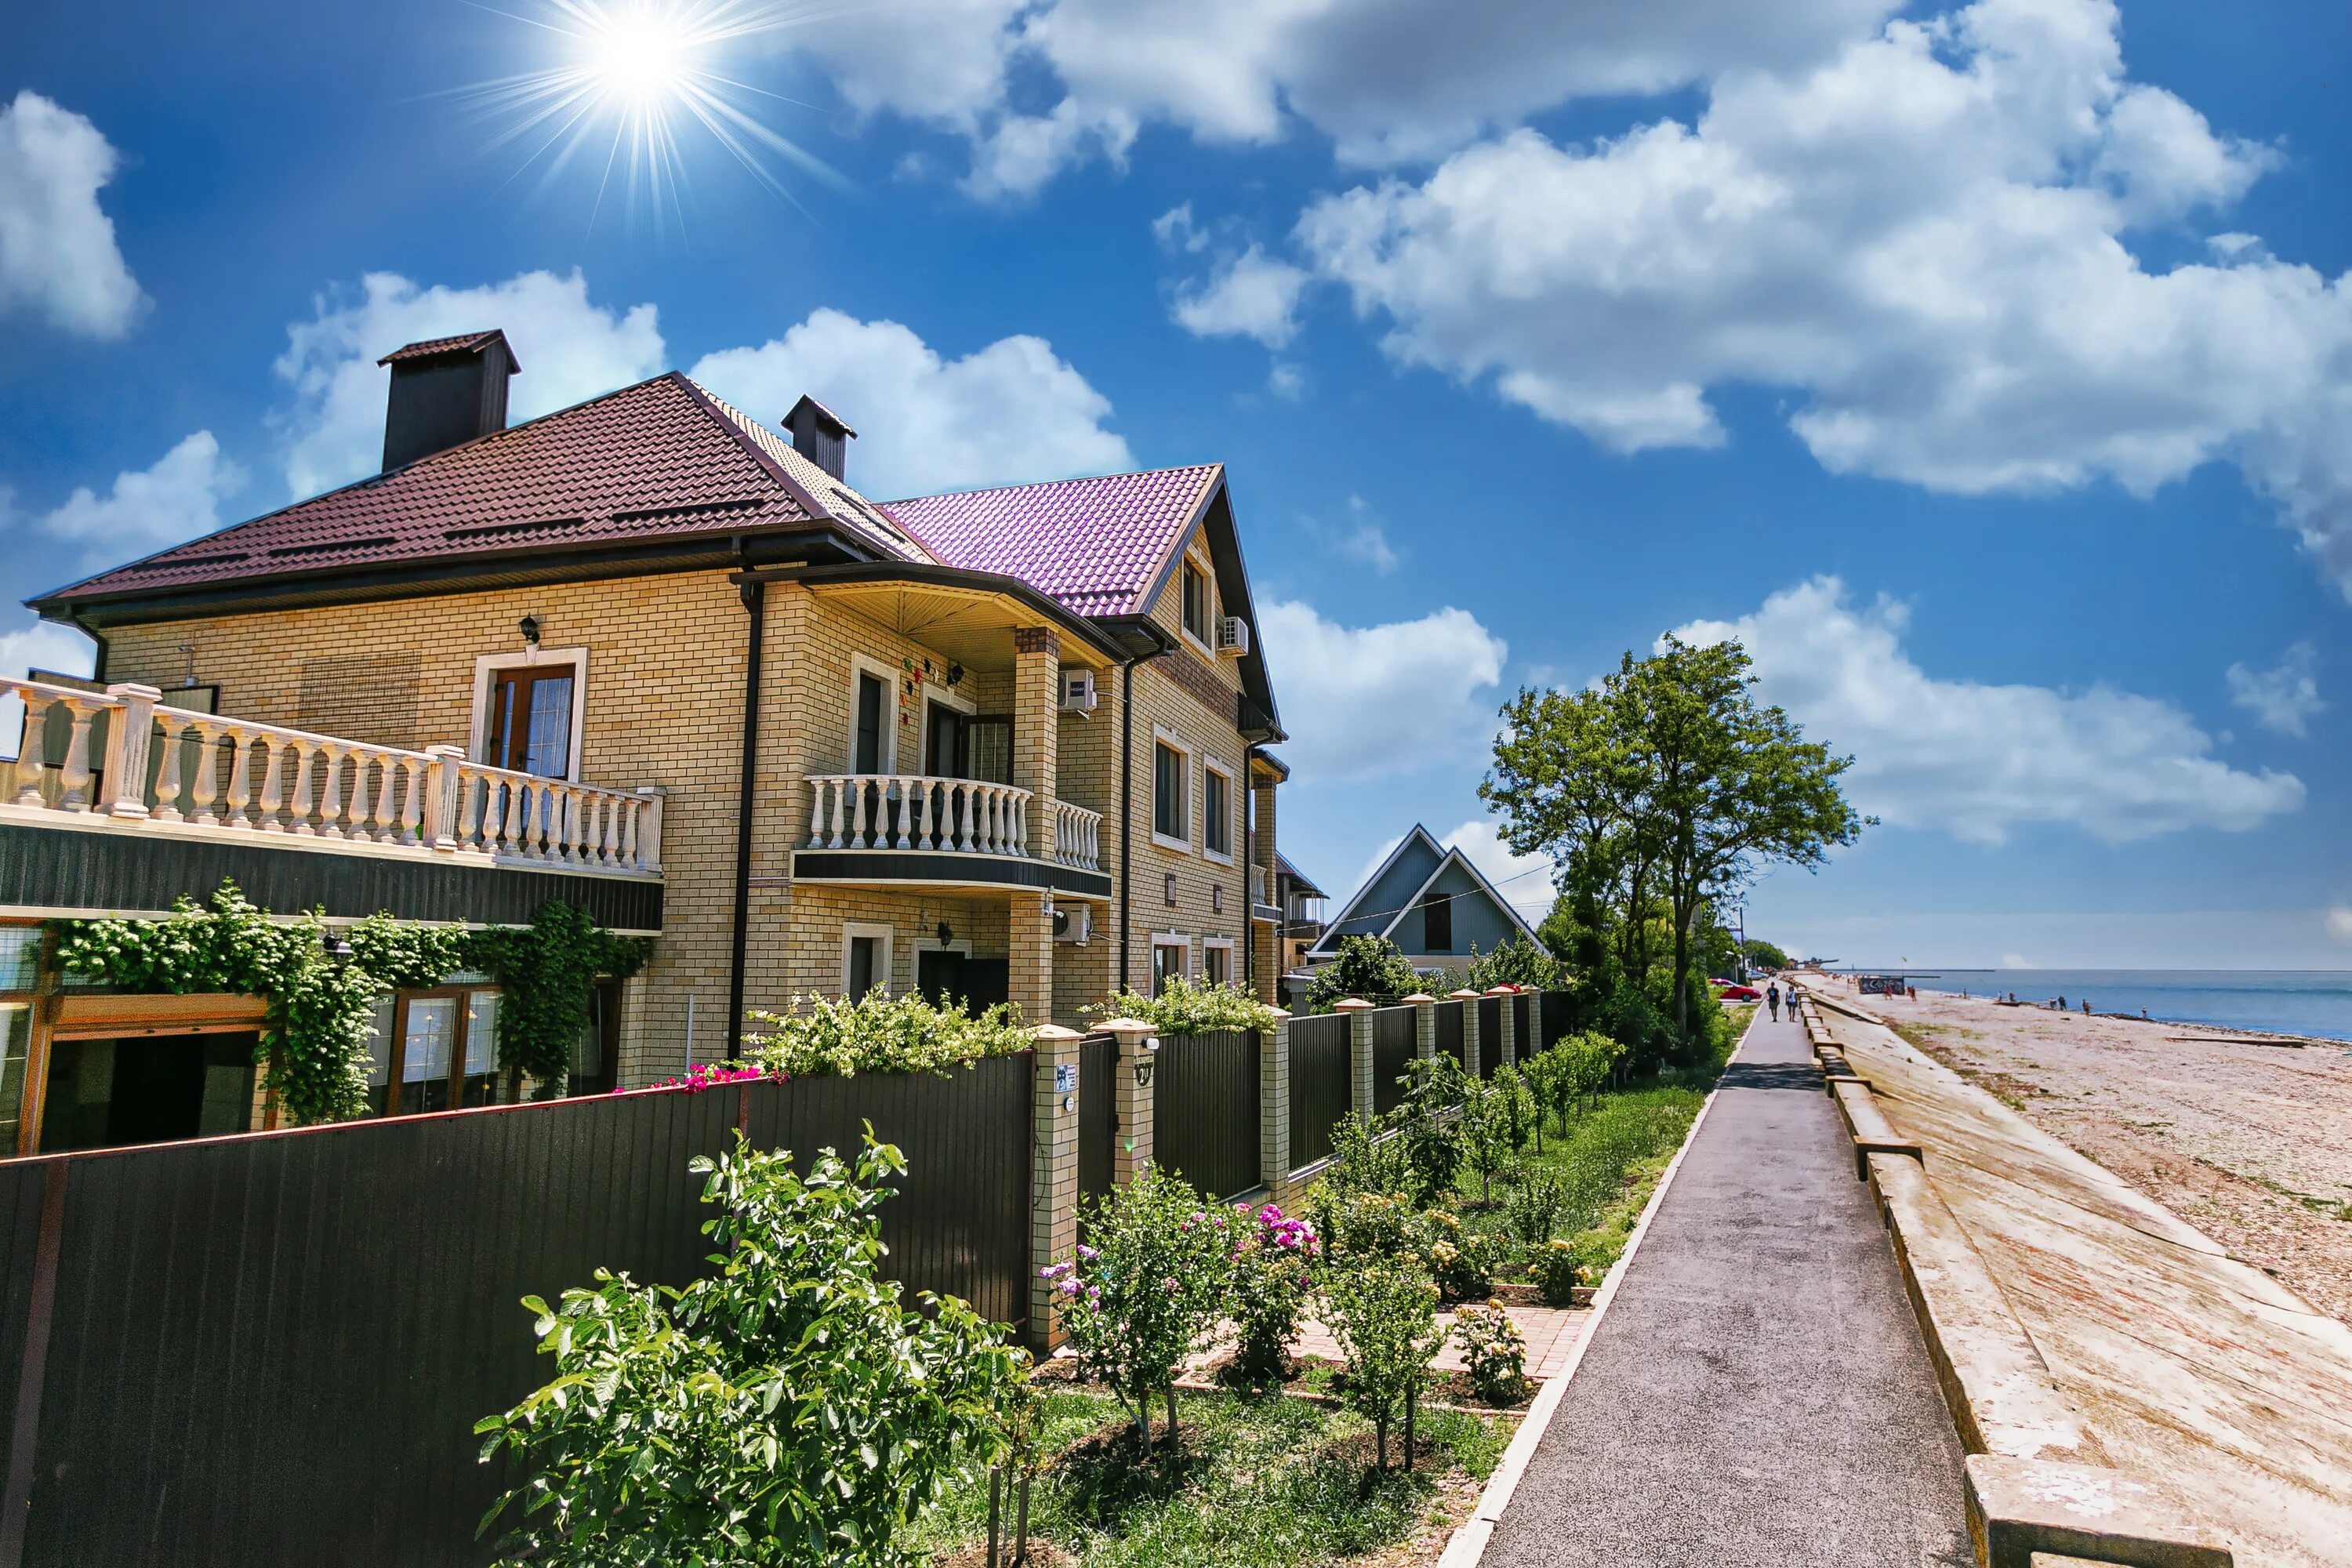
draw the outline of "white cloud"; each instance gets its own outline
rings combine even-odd
[[[1267,391],[1286,401],[1297,402],[1305,395],[1307,380],[1303,367],[1294,362],[1276,362],[1268,370]]]
[[[1120,469],[1133,465],[1124,439],[1103,426],[1112,405],[1041,338],[1008,336],[960,359],[945,360],[911,330],[893,321],[864,321],[822,308],[775,341],[705,355],[690,375],[758,419],[777,421],[804,392],[818,398],[860,430],[849,458],[848,479],[864,493],[882,499]]]
[[[103,498],[87,487],[77,488],[64,503],[38,520],[47,532],[82,543],[84,563],[95,566],[121,563],[221,528],[220,502],[245,485],[247,476],[238,465],[225,458],[211,432],[203,429],[186,437],[148,469],[121,471]]]
[[[2169,703],[2099,686],[2078,693],[2021,684],[1995,685],[1929,676],[1904,650],[1907,608],[1884,597],[1865,609],[1852,606],[1841,580],[1824,575],[1769,595],[1760,609],[1735,622],[1693,622],[1676,634],[1699,645],[1737,638],[1755,659],[1759,696],[1786,709],[1811,737],[1856,758],[1845,782],[1857,807],[1899,826],[1941,829],[1967,841],[1998,846],[2016,826],[2039,823],[2066,824],[2111,844],[2196,826],[2241,831],[2303,805],[2305,787],[2293,774],[2237,770],[2210,755],[2212,742],[2185,712]]]
[[[1664,119],[1586,147],[1521,130],[1460,152],[1421,183],[1393,179],[1318,199],[1302,216],[1297,238],[1318,271],[1346,285],[1360,313],[1386,320],[1385,347],[1399,360],[1492,383],[1502,396],[1620,451],[1724,441],[1710,395],[1743,384],[1786,390],[1793,428],[1825,467],[1962,493],[2043,491],[2108,479],[2141,495],[2211,460],[2231,460],[2277,501],[2330,574],[2352,593],[2352,283],[2277,259],[2238,235],[2196,261],[2151,271],[2126,243],[2137,226],[2186,222],[2233,198],[2274,159],[2269,151],[2215,133],[2191,107],[2158,89],[2126,82],[2112,0],[1985,0],[1927,23],[1899,21],[1811,68],[1723,73],[1694,123]]]
[[[100,338],[119,338],[127,332],[146,301],[117,246],[113,224],[98,205],[98,191],[112,179],[120,155],[90,121],[26,89],[0,112],[0,315],[16,308],[37,312],[61,330]]]
[[[1098,154],[1119,160],[1145,124],[1166,124],[1212,144],[1270,143],[1303,122],[1331,137],[1342,157],[1354,163],[1426,158],[1579,95],[1659,92],[1735,68],[1795,68],[1873,28],[1896,6],[1886,0],[1660,0],[1645,5],[1560,5],[1548,0],[900,0],[788,35],[788,45],[817,58],[860,111],[891,110],[969,137],[974,144],[973,192],[989,196],[1026,195],[1073,163]]]
[[[2251,712],[2261,726],[2278,733],[2300,737],[2306,735],[2308,721],[2326,708],[2316,688],[2316,650],[2309,641],[2291,645],[2275,668],[2258,672],[2234,662],[2224,674],[2232,703]]]
[[[2329,936],[2339,942],[2352,943],[2352,908],[2339,905],[2329,908],[2325,916],[2325,926]]]
[[[1291,739],[1281,748],[1301,779],[1323,783],[1404,773],[1480,755],[1491,705],[1477,694],[1497,684],[1508,647],[1467,611],[1449,606],[1414,620],[1352,627],[1333,623],[1307,603],[1280,600],[1259,612],[1270,667],[1279,682]]]
[[[575,268],[568,277],[531,270],[498,283],[469,288],[424,287],[394,273],[368,273],[355,296],[321,297],[312,320],[289,326],[289,347],[275,367],[294,390],[293,406],[282,418],[289,437],[284,466],[289,492],[298,499],[367,476],[380,468],[389,372],[374,362],[409,342],[490,328],[503,329],[523,370],[509,383],[509,422],[530,419],[656,374],[666,366],[655,305],[644,302],[622,311],[591,303],[584,277]]]
[[[1297,331],[1297,309],[1308,275],[1297,267],[1270,258],[1254,242],[1244,251],[1221,260],[1205,283],[1192,282],[1179,287],[1171,312],[1177,322],[1196,336],[1246,336],[1274,350],[1287,345]]]
[[[21,678],[35,668],[86,677],[94,669],[95,645],[86,635],[58,624],[37,621],[0,634],[0,674]],[[23,725],[23,702],[12,694],[0,694],[0,743],[7,746],[12,760],[21,742]]]
[[[1350,495],[1347,500],[1345,520],[1336,524],[1328,524],[1310,517],[1304,520],[1307,531],[1325,550],[1369,567],[1382,576],[1393,571],[1402,559],[1389,540],[1381,515],[1361,496]]]

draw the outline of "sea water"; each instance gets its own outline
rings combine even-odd
[[[1911,973],[1909,983],[1917,987],[1982,997],[2015,994],[2020,1002],[2045,1003],[2063,995],[2070,1008],[2079,1008],[2086,998],[2095,1012],[2147,1016],[2158,1020],[2352,1040],[2352,971],[2219,971],[2000,969],[1945,971]]]

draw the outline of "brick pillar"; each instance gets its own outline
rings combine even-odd
[[[1076,1245],[1079,1128],[1077,1076],[1081,1034],[1047,1023],[1033,1030],[1035,1039],[1034,1108],[1033,1227],[1029,1340],[1041,1353],[1052,1351],[1064,1338],[1051,1285],[1036,1273],[1048,1263],[1070,1259]]]
[[[1276,838],[1276,780],[1267,775],[1254,775],[1251,782],[1255,820],[1251,851],[1263,883],[1263,900],[1271,906],[1278,903],[1275,867]],[[1279,1006],[1285,932],[1282,922],[1266,928],[1257,928],[1257,945],[1254,953],[1253,978],[1262,1002]]]
[[[1489,989],[1486,994],[1500,998],[1497,1067],[1513,1065],[1517,1059],[1516,1042],[1516,993],[1511,986],[1499,985]]]
[[[1260,1034],[1260,1177],[1273,1203],[1287,1207],[1291,1194],[1289,1031],[1291,1014],[1277,1007],[1275,1026]]]
[[[1034,858],[1050,861],[1055,858],[1058,731],[1059,637],[1054,627],[1018,627],[1014,633],[1013,784],[1031,792],[1027,822],[1027,850]],[[1045,997],[1050,1005],[1050,985]]]
[[[1336,1003],[1335,1010],[1349,1015],[1350,1032],[1350,1109],[1360,1120],[1370,1121],[1375,1103],[1371,1013],[1375,1005],[1367,1000],[1350,997]]]
[[[1115,1036],[1118,1042],[1115,1080],[1114,1184],[1122,1186],[1132,1181],[1153,1159],[1154,1073],[1158,1046],[1152,1026],[1132,1018],[1120,1018],[1108,1021],[1099,1028]]]
[[[1052,1019],[1054,996],[1054,947],[1051,921],[1053,906],[1051,894],[1024,892],[1013,894],[1008,910],[1008,999],[1019,1008],[1024,1020],[1045,1023]]]
[[[1404,997],[1402,1002],[1416,1006],[1416,1032],[1417,1056],[1423,1060],[1433,1059],[1436,1053],[1436,1031],[1434,1008],[1439,999],[1428,994],[1417,993]]]
[[[1480,994],[1475,990],[1462,989],[1449,994],[1449,999],[1462,1003],[1464,1052],[1462,1064],[1466,1074],[1474,1079],[1480,1075],[1481,1044],[1479,1037],[1479,1009],[1477,1005]]]

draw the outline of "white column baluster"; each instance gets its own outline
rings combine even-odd
[[[226,825],[233,828],[251,828],[255,824],[250,809],[254,792],[250,774],[252,752],[258,742],[233,731],[226,737],[231,751],[230,775],[224,804],[227,810]]]
[[[71,729],[60,777],[59,809],[71,811],[88,808],[92,777],[89,758],[91,724],[100,706],[69,698],[66,700],[71,717]]]

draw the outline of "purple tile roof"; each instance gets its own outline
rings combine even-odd
[[[887,503],[883,508],[921,540],[944,564],[1018,577],[1081,615],[1095,616],[1143,613],[1145,596],[1212,490],[1223,469],[1213,464],[916,498]]]
[[[577,545],[732,534],[828,522],[885,556],[1014,576],[1083,616],[1133,614],[1214,486],[1222,468],[1210,465],[919,498],[878,507],[800,455],[785,438],[674,372],[451,448],[72,584],[39,601],[62,606],[110,595],[251,582],[337,567],[383,566]],[[448,351],[490,333],[408,345],[398,355]]]

